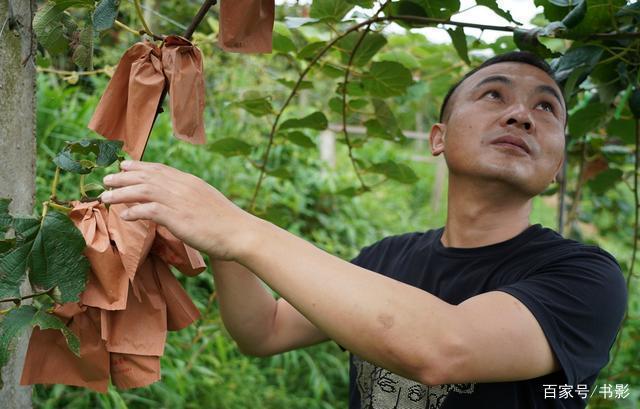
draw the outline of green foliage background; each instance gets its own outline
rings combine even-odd
[[[271,132],[274,120],[304,70],[329,41],[372,15],[342,21],[353,5],[373,7],[373,1],[315,0],[312,5],[278,6],[273,54],[253,56],[222,53],[215,45],[218,27],[215,10],[200,26],[194,39],[205,55],[207,102],[205,115],[208,143],[203,147],[191,146],[173,139],[168,115],[159,116],[143,160],[165,163],[203,178],[238,204],[345,259],[353,257],[359,249],[387,235],[439,227],[445,222],[446,195],[433,207],[436,165],[413,161],[414,154],[428,155],[428,146],[406,138],[401,129],[428,129],[437,119],[440,103],[449,86],[489,54],[519,48],[533,50],[553,60],[554,67],[563,77],[571,115],[568,127],[568,163],[565,181],[565,235],[602,246],[616,256],[626,274],[630,271],[636,222],[634,185],[635,119],[630,108],[639,97],[640,38],[598,38],[594,33],[637,33],[640,13],[639,2],[593,0],[589,1],[535,0],[545,11],[533,20],[539,29],[511,32],[491,43],[465,36],[462,27],[448,26],[453,45],[435,45],[417,33],[392,34],[381,29],[388,23],[381,21],[353,32],[336,42],[309,73],[281,117],[278,132]],[[34,406],[41,408],[249,408],[346,408],[348,384],[348,356],[331,342],[269,358],[252,358],[241,355],[224,329],[213,296],[215,289],[210,270],[193,279],[181,279],[204,315],[197,325],[170,335],[162,362],[163,380],[149,387],[124,392],[111,389],[105,396],[65,385],[35,387]],[[39,34],[38,64],[43,72],[38,77],[38,114],[37,203],[47,200],[55,169],[52,160],[67,142],[96,136],[85,128],[109,77],[102,72],[87,76],[81,72],[115,65],[123,51],[139,38],[128,32],[110,28],[111,10],[117,10],[117,19],[133,27],[139,27],[133,2],[67,0],[41,5],[50,9],[42,26],[55,25],[56,30]],[[636,277],[630,280],[630,305],[615,362],[603,371],[597,383],[630,384],[632,395],[624,400],[591,398],[590,408],[633,408],[640,404],[640,309]],[[455,17],[461,5],[455,0],[392,1],[383,15],[413,15],[399,23],[408,28]],[[151,27],[155,33],[182,32],[201,2],[158,1]],[[365,126],[367,135],[337,134],[337,163],[334,169],[319,159],[318,140],[325,118],[329,123]],[[536,200],[532,220],[557,229],[558,184]],[[63,173],[58,196],[67,200],[79,198],[78,175]],[[309,26],[287,27],[285,17],[311,18]],[[492,1],[477,1],[509,20],[513,18]],[[87,175],[86,183],[98,183],[111,168]],[[270,134],[274,138],[266,167],[262,166]],[[252,204],[261,170],[267,174]],[[85,34],[92,25],[97,35]]]

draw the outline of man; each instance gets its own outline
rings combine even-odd
[[[105,203],[138,202],[124,217],[130,220],[150,219],[168,227],[176,236],[211,256],[222,316],[227,329],[244,353],[263,357],[331,339],[351,352],[350,408],[583,408],[598,373],[608,360],[608,354],[623,317],[627,292],[619,266],[607,252],[563,238],[551,230],[529,223],[532,198],[545,189],[555,177],[563,162],[566,105],[546,63],[527,53],[517,52],[495,57],[467,75],[452,91],[443,104],[440,123],[433,125],[430,136],[433,155],[444,155],[449,171],[448,212],[445,228],[389,237],[365,249],[349,264],[273,225],[243,211],[202,180],[163,165],[139,162],[122,162],[123,172],[105,177],[105,185],[117,188],[101,196]],[[283,296],[276,301],[264,288],[258,277]]]

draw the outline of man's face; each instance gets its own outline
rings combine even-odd
[[[455,92],[450,103],[450,114],[446,123],[433,125],[431,137],[433,155],[444,153],[451,176],[459,175],[505,182],[521,193],[532,197],[544,190],[556,175],[562,163],[564,152],[565,107],[562,101],[561,92],[553,80],[543,71],[529,64],[513,62],[504,62],[489,66],[478,71],[464,81]]]

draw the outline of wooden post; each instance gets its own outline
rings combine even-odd
[[[36,0],[0,0],[0,197],[7,197],[12,199],[10,210],[13,214],[32,215],[35,193],[35,169],[36,159],[35,118],[36,98],[35,39],[32,29],[32,21],[36,8]],[[4,385],[0,392],[0,407],[5,408],[18,409],[31,408],[31,387],[20,386],[19,382],[30,333],[25,333],[16,340],[15,347],[8,364],[2,370]],[[29,289],[27,280],[23,293],[28,293]]]

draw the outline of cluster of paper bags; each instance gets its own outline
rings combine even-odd
[[[114,385],[120,388],[128,388],[146,386],[160,379],[160,357],[163,353],[167,332],[182,329],[199,317],[198,310],[171,271],[168,265],[173,265],[186,275],[193,276],[203,271],[206,266],[200,253],[180,241],[165,228],[150,221],[125,221],[118,216],[129,205],[115,204],[108,208],[103,204],[96,201],[87,203],[74,202],[70,218],[82,233],[87,245],[85,253],[91,264],[85,291],[81,294],[79,302],[57,305],[54,311],[80,339],[80,357],[75,356],[69,349],[61,332],[57,330],[42,330],[34,328],[29,344],[20,384],[52,384],[56,383],[88,387],[99,392],[106,392],[110,376]]]

